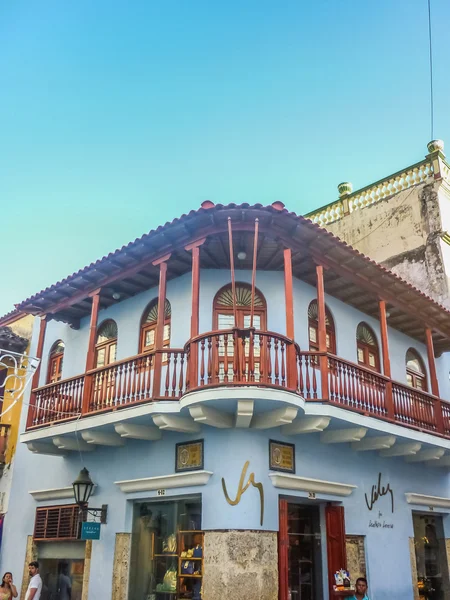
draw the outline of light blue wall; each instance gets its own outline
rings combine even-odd
[[[108,600],[111,596],[112,565],[116,532],[131,531],[131,496],[127,498],[113,482],[118,480],[173,473],[175,442],[205,437],[205,468],[215,472],[208,485],[201,488],[175,490],[173,494],[203,493],[203,524],[205,529],[260,529],[258,491],[249,488],[238,507],[231,507],[224,500],[220,477],[225,477],[230,495],[234,495],[244,461],[250,459],[250,470],[265,488],[265,512],[264,529],[278,530],[278,492],[268,478],[268,437],[283,440],[279,429],[269,433],[255,431],[219,430],[204,427],[201,435],[185,436],[165,432],[162,441],[154,443],[129,440],[123,448],[99,448],[81,458],[75,453],[64,459],[31,454],[21,443],[17,447],[9,512],[6,518],[0,568],[14,571],[17,580],[22,572],[26,536],[32,534],[36,504],[28,491],[69,485],[85,463],[98,485],[95,505],[107,503],[109,507],[108,524],[102,528],[102,540],[94,543],[89,596],[98,600]],[[410,491],[438,496],[449,496],[448,478],[442,470],[407,464],[401,459],[381,459],[374,453],[353,453],[348,446],[321,445],[316,435],[287,440],[296,442],[297,474],[357,485],[359,489],[345,500],[347,533],[367,535],[366,544],[373,600],[393,595],[401,599],[412,598],[408,540],[412,535],[411,507],[406,504],[404,493]],[[99,323],[108,317],[117,320],[119,334],[117,359],[137,354],[140,320],[145,307],[158,294],[155,288],[100,312]],[[63,378],[84,372],[90,320],[85,318],[79,331],[53,321],[48,324],[41,374],[41,385],[45,380],[48,353],[53,342],[61,338],[66,344]],[[326,301],[336,323],[338,356],[353,362],[357,361],[355,335],[358,322],[366,321],[381,340],[377,321],[327,295]],[[172,347],[184,346],[190,333],[191,278],[188,274],[168,283],[167,296],[172,306]],[[394,489],[396,501],[393,530],[369,528],[370,514],[365,506],[364,495],[376,481],[379,470]],[[286,334],[283,273],[258,272],[257,285],[268,301],[268,330]],[[200,332],[212,330],[212,303],[216,292],[229,281],[228,271],[201,271],[200,304]],[[295,279],[294,284],[295,337],[302,349],[308,348],[307,307],[317,294],[313,287]],[[405,382],[405,354],[409,347],[415,347],[426,361],[425,347],[390,328],[389,335],[393,379]],[[438,362],[442,390],[449,391],[448,379],[449,359],[443,356]],[[383,498],[378,503],[386,520],[390,519],[387,499]],[[25,428],[29,392],[24,398],[21,431]],[[238,271],[236,280],[251,283],[251,273]],[[36,321],[30,353],[35,354],[39,327]],[[155,494],[140,494],[133,498],[151,498]],[[446,515],[445,524],[448,536],[450,529]]]
[[[118,338],[117,361],[138,354],[140,320],[148,303],[157,296],[157,287],[99,312],[99,323],[109,318],[114,319],[118,326]],[[48,324],[45,342],[40,384],[44,384],[47,372],[48,356],[52,343],[61,338],[66,345],[63,369],[63,379],[84,373],[89,331],[89,318],[84,318],[80,330],[74,331],[67,325],[53,321]],[[337,355],[347,360],[357,363],[356,340],[356,328],[361,321],[365,321],[375,332],[381,353],[381,339],[378,321],[326,294],[326,302],[334,319],[336,331]],[[191,301],[191,275],[188,273],[167,283],[167,297],[172,307],[172,347],[183,347],[190,335]],[[257,286],[267,300],[268,329],[281,334],[286,334],[286,322],[283,272],[261,272],[257,273]],[[200,333],[212,330],[212,309],[214,297],[219,289],[231,281],[227,270],[202,270],[200,280]],[[389,327],[388,331],[392,378],[406,384],[405,357],[410,346],[418,351],[427,369],[427,353],[424,345]],[[303,350],[308,349],[308,325],[307,312],[309,304],[316,296],[316,288],[294,278],[294,310],[295,338]],[[445,397],[450,399],[450,389],[447,370],[441,358],[442,368],[438,369],[439,379],[446,393]],[[236,281],[251,283],[251,271],[236,271]]]
[[[405,463],[404,459],[383,459],[373,452],[354,453],[348,445],[323,445],[315,435],[283,438],[279,429],[268,432],[249,430],[220,430],[204,427],[201,434],[185,435],[165,432],[162,441],[152,442],[129,440],[123,448],[99,448],[81,457],[75,453],[66,458],[48,457],[31,454],[22,444],[18,449],[16,471],[10,505],[21,509],[11,509],[6,518],[1,568],[13,570],[18,580],[22,571],[26,536],[32,534],[35,509],[37,505],[28,491],[70,485],[83,464],[87,467],[98,486],[93,500],[95,505],[108,504],[108,524],[102,527],[101,541],[94,541],[89,595],[97,600],[110,599],[115,536],[116,532],[131,531],[130,500],[155,498],[155,492],[124,495],[113,481],[171,474],[174,470],[176,442],[205,438],[205,469],[214,473],[207,486],[168,490],[166,497],[192,493],[202,493],[204,529],[261,529],[259,521],[260,508],[258,491],[251,487],[243,495],[240,503],[234,507],[225,502],[220,479],[225,478],[230,497],[235,497],[241,471],[246,460],[250,461],[249,473],[254,473],[256,481],[263,483],[265,496],[264,530],[278,530],[278,499],[280,495],[303,496],[307,494],[275,489],[271,482],[268,469],[268,438],[296,443],[297,475],[359,486],[351,496],[343,499],[347,534],[365,535],[372,598],[376,600],[392,595],[400,599],[412,598],[408,538],[413,536],[411,507],[405,502],[405,491],[449,497],[448,477],[441,470]],[[395,512],[391,513],[389,496],[381,498],[371,513],[366,507],[364,493],[370,494],[371,486],[376,484],[379,471],[383,474],[383,484],[390,484],[394,492]],[[370,528],[369,521],[378,518],[378,511],[382,512],[380,519],[394,524],[394,529]],[[449,516],[444,516],[446,532],[450,535]]]

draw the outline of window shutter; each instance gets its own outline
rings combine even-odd
[[[344,508],[341,506],[328,505],[325,510],[326,522],[327,546],[328,570],[329,580],[330,598],[333,591],[334,579],[334,573],[341,568],[347,569],[345,538]]]

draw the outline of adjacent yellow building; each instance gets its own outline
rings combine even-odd
[[[16,448],[19,431],[22,403],[15,400],[22,395],[18,380],[14,375],[15,369],[20,362],[20,355],[28,353],[31,339],[34,317],[15,310],[0,319],[0,452],[0,513],[1,525],[8,508],[8,499],[12,476],[12,464]],[[24,371],[20,371],[20,375],[25,375]]]

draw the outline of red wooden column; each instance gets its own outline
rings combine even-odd
[[[90,294],[92,298],[91,315],[89,334],[88,347],[86,359],[86,372],[94,368],[95,366],[95,349],[97,333],[97,325],[100,300],[100,288]],[[89,412],[89,408],[92,385],[92,376],[86,375],[85,378],[82,410],[82,414],[85,414]]]
[[[168,254],[153,262],[152,264],[160,267],[158,301],[158,308],[157,323],[155,333],[155,350],[153,378],[153,399],[158,398],[162,395],[161,390],[162,360],[162,353],[157,351],[163,349],[164,333],[165,311],[167,272],[167,262],[172,254]]]
[[[190,339],[196,337],[199,333],[199,305],[200,283],[200,247],[206,240],[206,238],[202,238],[185,247],[185,250],[192,252],[192,284],[191,307],[191,316]],[[191,343],[190,348],[188,371],[188,389],[193,389],[197,387],[198,379],[198,347],[197,343]]]
[[[430,375],[431,391],[433,395],[439,398],[440,396],[439,387],[437,377],[433,342],[431,329],[427,328],[425,331],[428,361],[429,371]],[[436,421],[437,431],[440,433],[444,433],[444,427],[442,409],[441,400],[435,402],[434,408],[435,408]]]
[[[36,356],[40,361],[33,375],[31,387],[32,391],[30,397],[30,405],[28,410],[27,419],[27,428],[33,425],[34,412],[34,408],[35,404],[36,396],[33,390],[39,387],[39,381],[43,351],[47,322],[47,316],[42,316],[40,323],[40,327],[37,348],[36,352]]]
[[[328,399],[329,395],[328,376],[328,365],[326,335],[326,315],[324,290],[323,267],[322,265],[316,265],[317,285],[318,322],[318,333],[319,351],[326,353],[320,357],[320,363],[322,399]]]
[[[284,249],[284,272],[285,294],[286,324],[286,334],[290,339],[294,340],[294,315],[293,292],[292,258],[292,253],[290,248]],[[296,389],[297,383],[296,353],[294,344],[287,347],[287,383],[289,388]]]
[[[386,302],[383,300],[379,300],[379,314],[381,334],[381,339],[383,363],[383,372],[385,376],[389,378],[389,380],[386,384],[386,403],[387,417],[394,419],[394,411],[392,387],[391,374],[390,356],[389,352],[388,335],[386,308]]]

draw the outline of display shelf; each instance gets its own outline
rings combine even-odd
[[[178,600],[201,600],[201,584],[203,576],[203,560],[204,538],[204,532],[199,530],[187,530],[178,532],[178,550],[179,554],[178,563]],[[192,562],[191,569],[199,572],[195,574],[182,573],[182,564]],[[180,556],[189,551],[194,552],[197,548],[197,552],[200,547],[202,556]]]
[[[163,557],[167,557],[178,558],[179,555],[176,553],[161,553],[159,554],[154,554],[155,559],[156,558]]]

